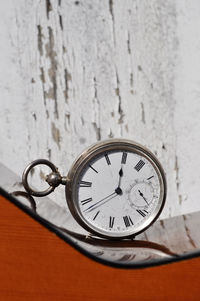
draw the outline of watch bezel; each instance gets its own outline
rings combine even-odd
[[[164,171],[160,163],[154,154],[149,150],[145,147],[140,144],[130,140],[124,139],[111,139],[99,142],[89,147],[81,153],[72,165],[69,171],[67,176],[66,189],[66,198],[69,209],[72,215],[79,224],[86,230],[93,234],[104,238],[111,239],[121,239],[133,237],[144,231],[154,223],[161,213],[165,203],[166,199],[166,193],[167,187],[165,175]],[[134,231],[126,235],[109,235],[109,232],[103,230],[99,230],[88,223],[86,219],[82,215],[79,209],[78,203],[76,199],[76,189],[79,176],[84,167],[88,164],[91,159],[99,155],[100,153],[105,152],[113,151],[114,150],[125,150],[133,152],[143,156],[148,160],[149,160],[154,167],[158,176],[160,184],[160,196],[158,204],[152,215],[141,225],[137,227]]]

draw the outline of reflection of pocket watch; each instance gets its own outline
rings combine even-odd
[[[23,181],[25,188],[29,194],[39,196],[47,195],[51,192],[60,184],[66,185],[66,197],[69,208],[73,216],[80,225],[90,232],[102,237],[113,239],[119,239],[134,236],[143,231],[153,223],[158,217],[164,205],[166,194],[166,182],[164,172],[160,164],[154,155],[144,147],[132,141],[121,139],[111,139],[93,145],[83,152],[73,164],[67,176],[68,177],[61,177],[56,168],[52,163],[46,160],[37,160],[30,164],[25,170],[23,176]],[[31,189],[27,180],[28,174],[32,167],[38,164],[45,164],[52,168],[53,172],[45,178],[50,186],[48,190],[43,192],[36,192]]]

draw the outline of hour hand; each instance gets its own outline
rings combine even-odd
[[[122,177],[123,175],[123,169],[121,168],[119,172],[119,176]]]
[[[116,189],[120,188],[121,184],[121,179],[123,175],[123,170],[121,166],[121,169],[119,171],[119,175],[118,188]]]

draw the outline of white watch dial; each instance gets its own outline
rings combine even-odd
[[[107,152],[104,151],[91,159],[82,169],[77,182],[76,193],[76,203],[77,209],[82,220],[90,228],[96,232],[106,236],[115,237],[123,237],[128,236],[141,230],[147,226],[154,218],[162,202],[161,197],[161,187],[160,178],[158,175],[158,170],[152,162],[144,156],[135,152],[117,149],[116,151],[112,150]]]

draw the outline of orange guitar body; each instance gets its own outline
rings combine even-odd
[[[117,301],[156,300],[200,300],[200,258],[192,259],[162,266],[136,270],[137,269],[120,269],[107,266],[95,262],[81,254],[38,223],[2,196],[0,198],[0,231],[1,235],[0,258],[1,262],[0,271],[0,301],[12,300],[41,301],[47,300],[70,301],[109,301],[113,300]]]

